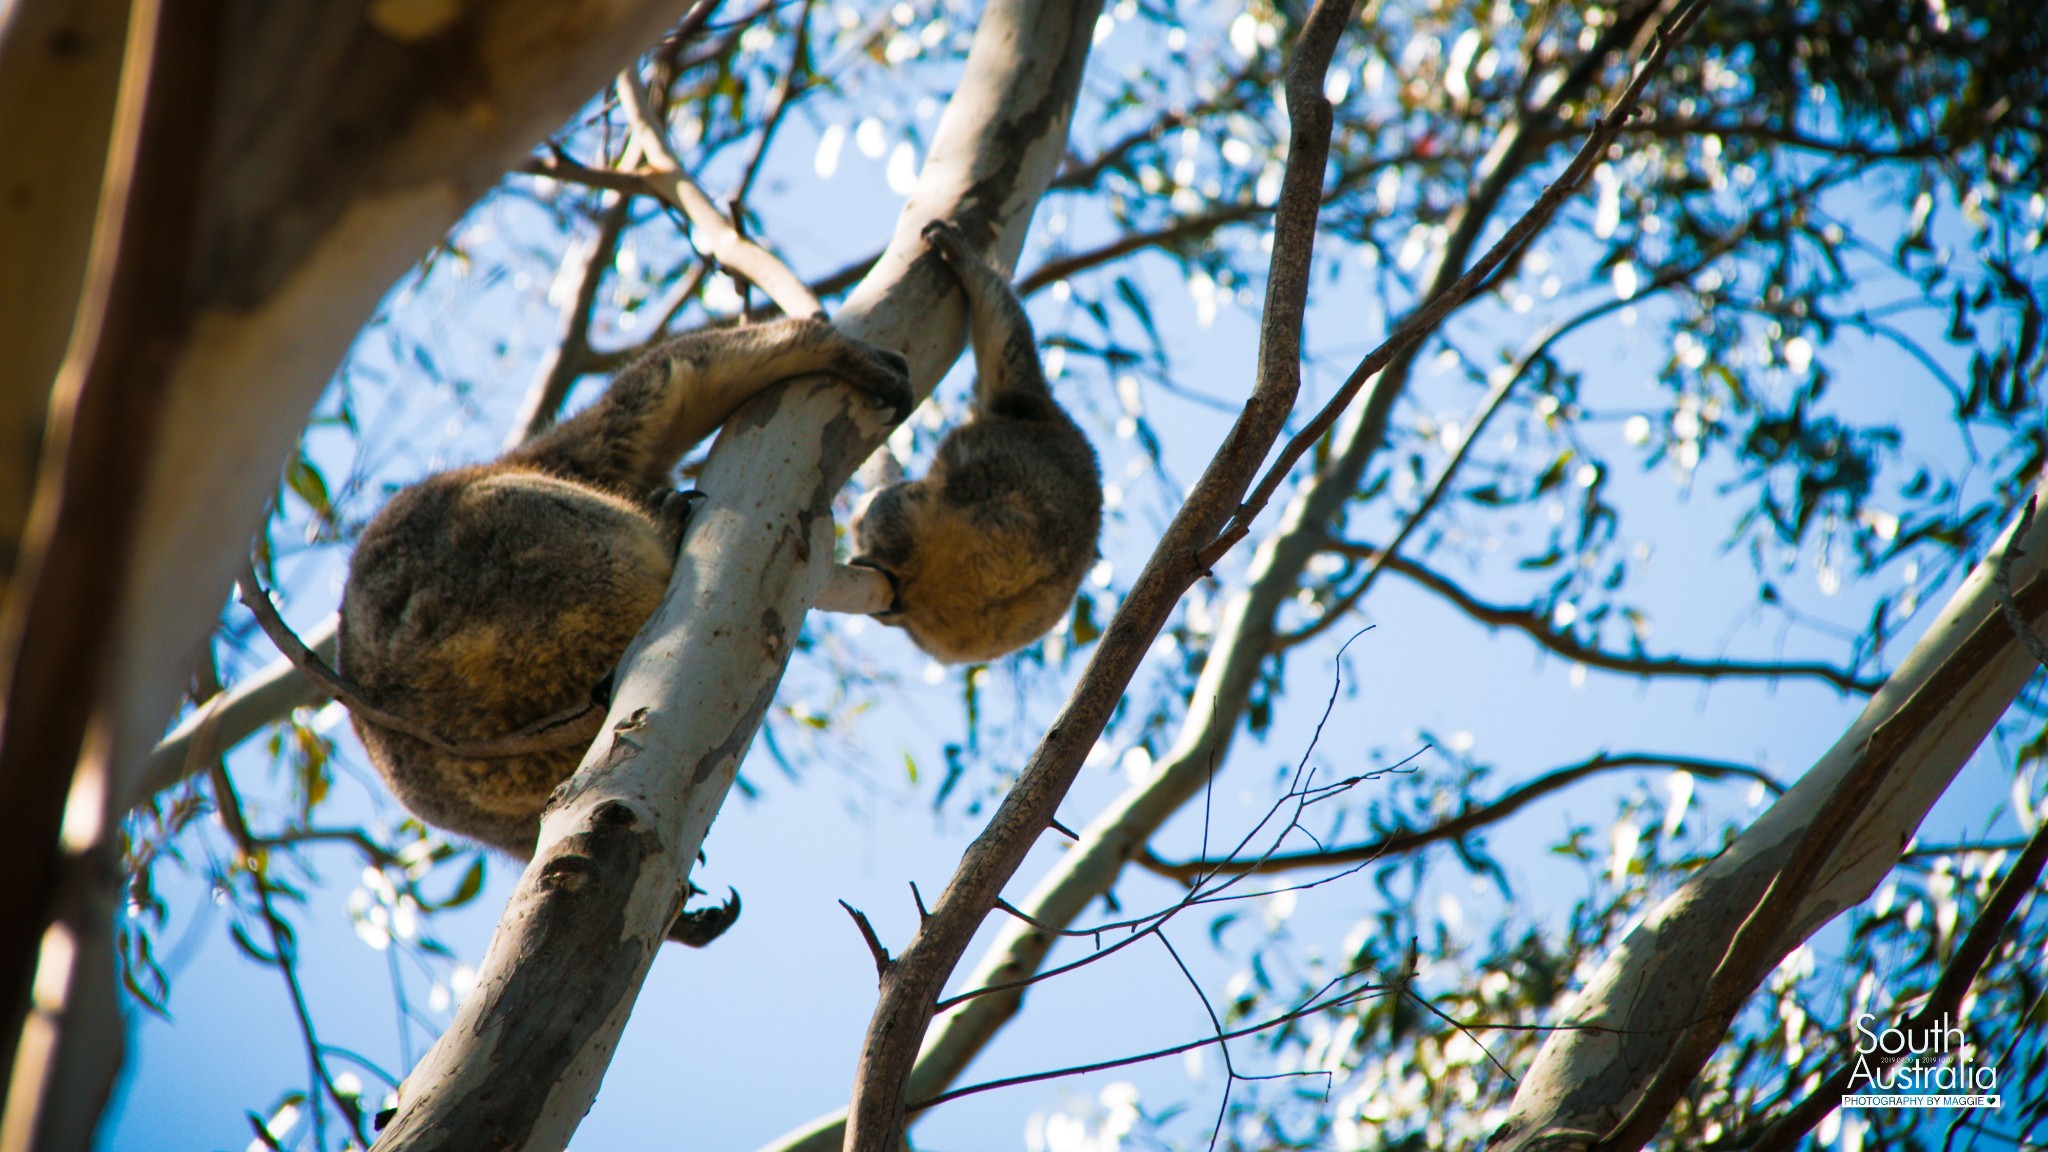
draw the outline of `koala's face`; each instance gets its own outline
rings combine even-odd
[[[850,563],[881,569],[893,576],[903,576],[915,562],[914,547],[917,526],[927,495],[923,482],[910,481],[871,491],[863,497],[855,509],[849,527],[853,554]]]

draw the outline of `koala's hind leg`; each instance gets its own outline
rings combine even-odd
[[[585,410],[503,458],[508,464],[522,464],[637,496],[661,484],[682,454],[716,430],[738,407],[773,384],[802,374],[831,374],[905,412],[910,397],[904,358],[848,337],[820,316],[687,333],[654,348],[617,376],[601,398]]]
[[[934,221],[925,225],[923,236],[951,270],[967,295],[971,316],[971,341],[976,360],[977,378],[975,393],[976,411],[1023,419],[1056,417],[1060,413],[1052,397],[1037,354],[1035,338],[1027,316],[1008,280],[970,249],[961,233],[950,222]]]

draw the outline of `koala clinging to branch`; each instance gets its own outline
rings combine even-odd
[[[1085,436],[1053,398],[1039,361],[1030,322],[1007,280],[976,255],[951,223],[927,224],[923,236],[959,281],[968,299],[978,379],[970,419],[943,438],[927,477],[870,492],[855,513],[850,527],[854,553],[849,563],[883,571],[895,590],[894,603],[876,618],[905,629],[922,649],[943,662],[985,661],[1006,654],[1038,638],[1061,620],[1095,557],[1101,519],[1101,483],[1096,457]]]
[[[911,397],[904,358],[847,337],[820,316],[686,334],[659,346],[621,373],[592,406],[493,462],[435,474],[397,493],[364,530],[352,558],[341,610],[340,666],[371,704],[428,730],[442,745],[353,716],[354,725],[371,758],[403,805],[431,824],[523,858],[531,857],[542,812],[556,787],[571,775],[604,719],[602,706],[573,715],[599,695],[628,643],[666,594],[688,511],[688,498],[672,489],[669,474],[682,455],[762,390],[797,375],[829,373],[907,413]],[[532,740],[506,755],[505,738],[549,716],[575,717],[540,747]],[[694,913],[678,922],[677,937],[699,944],[725,926],[716,913]]]

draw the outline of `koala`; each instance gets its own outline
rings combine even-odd
[[[1102,500],[1098,461],[1085,435],[1053,399],[1038,358],[1030,322],[1007,280],[974,253],[954,225],[935,221],[924,229],[924,239],[960,283],[969,303],[977,375],[971,416],[942,440],[927,477],[880,488],[864,498],[849,527],[854,551],[848,563],[880,570],[894,588],[893,604],[875,618],[906,630],[920,648],[942,662],[988,661],[1028,644],[1060,622],[1096,555]]]
[[[808,373],[829,373],[907,414],[911,396],[904,357],[848,338],[819,316],[686,334],[655,348],[617,376],[590,407],[492,462],[435,474],[396,493],[366,527],[353,554],[341,607],[339,667],[372,704],[425,727],[444,742],[465,746],[495,740],[608,693],[609,678],[624,649],[666,594],[690,501],[670,486],[670,472],[685,452],[721,425],[740,405],[777,382]],[[603,724],[603,707],[574,720],[566,747],[490,758],[466,758],[352,715],[353,724],[372,760],[402,804],[429,823],[524,859],[532,857],[542,811]],[[726,910],[685,914],[675,931],[685,942],[703,943],[736,915],[736,902]]]

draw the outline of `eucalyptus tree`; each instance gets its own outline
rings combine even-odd
[[[890,309],[931,307],[900,279],[920,219],[946,209],[990,212],[1033,302],[1048,368],[1097,432],[1116,514],[1102,562],[1062,629],[1008,662],[931,677],[877,663],[873,628],[812,614],[777,695],[703,654],[765,723],[762,754],[796,767],[866,758],[887,742],[864,713],[942,694],[959,702],[941,773],[910,770],[945,810],[992,823],[906,948],[862,925],[885,982],[847,1129],[837,1114],[795,1128],[776,1147],[893,1146],[896,1124],[973,1105],[965,1076],[1040,982],[1137,945],[1203,996],[1188,1041],[1216,1048],[1225,1074],[1167,1099],[1112,1084],[1086,1105],[1047,1106],[1035,1139],[1258,1147],[1641,1147],[1787,1147],[1807,1137],[1931,1148],[1945,1133],[1906,1113],[1832,1111],[1859,1017],[1957,1016],[2006,1077],[1991,1129],[2024,1139],[2042,1120],[2040,909],[2024,897],[2041,865],[2041,726],[2020,634],[1997,610],[1999,557],[2019,617],[2041,619],[2038,533],[1998,545],[2041,471],[2043,152],[2048,20],[2032,3],[1425,4],[960,8],[907,0],[880,12],[816,3],[702,11],[522,162],[388,297],[331,383],[284,475],[258,557],[316,642],[321,579],[387,490],[423,463],[543,426],[577,388],[669,332],[809,297],[914,344],[926,391],[958,345],[888,329]],[[236,940],[298,989],[294,908],[324,859],[367,866],[352,912],[363,937],[449,980],[435,913],[474,901],[490,863],[413,821],[344,821],[333,795],[360,756],[289,665],[262,669],[248,616],[229,609],[188,714],[141,767],[156,794],[126,824],[132,913],[120,923],[120,971],[138,1003],[164,1004],[162,869],[195,868],[231,903]],[[392,1142],[430,1142],[485,1085],[533,1082],[532,1141],[559,1144],[582,1113],[631,996],[601,998],[605,1025],[543,1068],[474,1047],[519,1006],[510,942],[399,1104]],[[1668,714],[1673,683],[1730,738],[1629,746],[1641,727],[1562,708],[1496,753],[1496,633],[1548,658],[1514,694],[1622,681]],[[1385,660],[1424,662],[1480,686],[1431,710],[1444,729],[1333,748],[1315,719]],[[335,1053],[301,1011],[308,1072],[269,1103],[275,1140],[306,1147],[369,1140],[381,1096]],[[1970,835],[1915,845],[1912,832],[1985,736],[2012,799],[1962,814]],[[1741,735],[1742,712],[1770,692],[1868,703],[1860,720],[1816,706],[1834,751]],[[1002,82],[1088,51],[1071,117],[990,100]],[[1028,891],[989,911],[1008,874],[988,863],[1052,826],[1071,842]],[[743,544],[693,539],[708,566],[802,606],[814,577],[756,573]],[[1129,785],[1095,813],[1057,808],[1084,756],[1124,767]],[[718,799],[659,817],[677,884]],[[833,226],[879,179],[909,205],[871,236]],[[1174,940],[1201,927],[1242,975],[1220,994]],[[702,467],[713,499],[766,450],[737,438]],[[675,670],[634,662],[627,698],[659,712]],[[291,785],[250,819],[237,799],[271,760]],[[937,440],[930,408],[889,437],[913,461]],[[994,938],[941,1000],[965,936],[989,914]],[[1483,881],[1476,930],[1442,897]],[[1377,656],[1379,637],[1422,617],[1435,628]],[[1255,767],[1267,742],[1300,754],[1277,778]],[[1270,787],[1240,823],[1219,795]],[[531,364],[511,388],[486,388],[485,368]],[[219,765],[220,750],[258,730],[270,737]],[[821,448],[840,477],[857,461],[844,445]],[[549,312],[545,341],[508,319]]]

